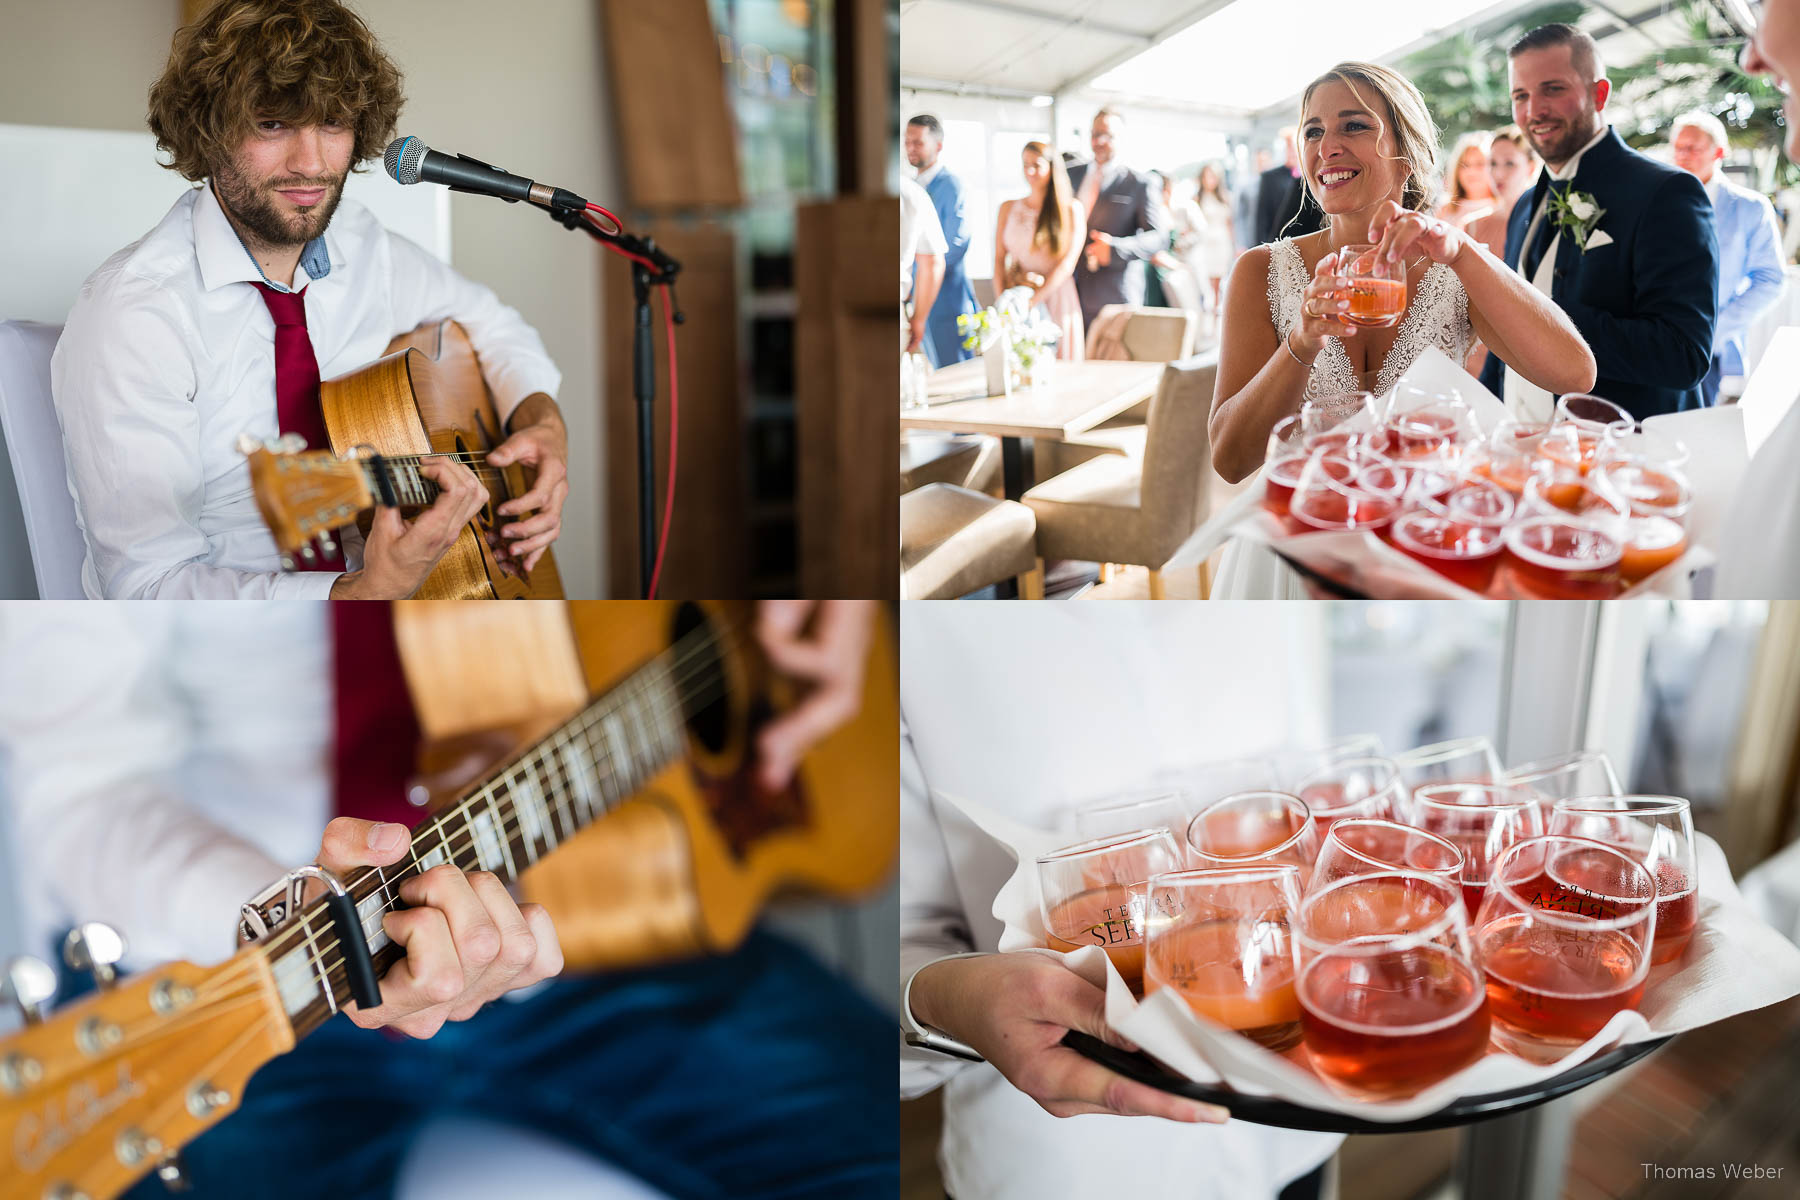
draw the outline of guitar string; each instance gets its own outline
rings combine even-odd
[[[688,646],[677,659],[691,661],[705,650],[722,647],[727,654],[733,649],[728,643],[737,631],[732,626],[716,631],[710,626],[688,633],[676,645],[645,664],[577,717],[546,737],[492,779],[484,788],[506,780],[523,769],[542,768],[547,777],[565,786],[574,782],[560,764],[547,761],[546,756],[569,736],[586,734],[603,715],[600,711],[605,700],[628,688],[633,679],[697,635],[706,634],[699,644]],[[294,921],[267,944],[271,956],[283,956],[309,938],[311,915],[322,910],[321,898],[316,898],[307,917]],[[393,905],[396,889],[405,879],[387,880],[384,869],[369,868],[346,882],[346,890],[353,892],[372,877],[381,880],[368,895],[382,894],[389,907]],[[466,818],[463,833],[447,836],[448,830],[441,830],[439,836],[445,853],[453,860],[469,849],[477,848],[481,839]],[[610,749],[601,749],[590,744],[588,748],[593,767],[583,770],[584,782],[590,774],[595,785],[599,783],[598,767],[604,762],[608,767],[608,778],[617,779],[616,762]],[[509,844],[513,833],[524,831],[525,820],[522,816],[501,823],[501,834]],[[699,672],[691,672],[679,677],[671,673],[670,680],[677,688],[691,682]],[[415,844],[413,863],[407,864],[395,863],[396,874],[402,876],[417,866],[417,849]],[[668,703],[670,695],[661,699],[663,717],[679,715],[679,708]],[[325,952],[340,945],[335,940],[326,946],[315,945],[315,956],[322,961]],[[697,692],[693,698],[699,704],[711,704],[719,696]],[[512,806],[515,814],[519,812],[515,799]],[[591,815],[594,806],[590,800],[588,808]],[[722,678],[717,682],[728,685]]]
[[[298,920],[278,931],[277,936],[261,946],[265,952],[261,959],[248,960],[238,968],[220,974],[195,989],[197,997],[209,997],[219,989],[235,985],[242,972],[256,969],[259,962],[281,957],[300,947],[309,940],[306,936],[294,937],[290,935],[302,933]],[[392,906],[399,886],[406,881],[404,876],[417,865],[416,852],[413,863],[397,863],[392,865],[396,873],[393,878],[379,877],[385,879],[368,895],[383,895],[388,905]],[[496,777],[495,782],[505,778],[531,763],[535,759],[540,759],[545,751],[558,737],[553,733],[528,753],[512,763],[506,771]],[[315,935],[311,967],[308,975],[309,983],[316,979],[318,974],[317,967],[323,960],[325,954],[342,944],[336,939],[323,945],[318,944]],[[477,837],[465,826],[468,845],[461,844],[465,835],[458,835],[453,839],[447,839],[456,847],[450,852],[453,859],[476,843]],[[612,755],[607,751],[589,757],[593,760],[593,766],[582,772],[584,779],[591,778],[596,786],[599,781],[597,766],[601,760],[611,762]],[[327,967],[325,973],[327,979],[335,981],[348,972],[347,964],[341,957]],[[565,785],[573,781],[559,764],[554,770],[546,773]],[[366,872],[347,883],[347,890],[352,889],[366,879],[378,873],[370,867]],[[695,692],[696,702],[702,704],[711,703],[719,695]],[[511,833],[523,829],[523,818],[518,823],[506,822],[505,835],[510,839]],[[726,636],[714,636],[715,644],[727,641],[730,635],[736,633],[735,627],[725,627],[721,632]],[[584,728],[592,724],[591,715],[585,714],[578,724]],[[308,1003],[307,1008],[324,1003],[322,993],[319,998]],[[690,648],[689,658],[704,649],[703,645]],[[578,723],[572,722],[557,732],[561,734]],[[583,830],[577,829],[574,833],[564,834],[564,841]],[[604,806],[608,808],[628,797],[621,797],[620,801],[608,802]],[[624,689],[629,682],[622,682],[615,691]],[[566,806],[564,810],[572,815],[575,810]],[[535,765],[547,767],[547,763],[540,762]],[[600,706],[598,701],[591,707],[596,709]],[[693,676],[689,675],[684,682],[691,681]],[[589,824],[598,818],[590,816]],[[588,807],[591,813],[594,806],[590,803]],[[645,667],[655,663],[653,658]],[[695,636],[691,633],[682,640]],[[550,810],[546,805],[547,819]],[[610,691],[607,696],[615,694]]]
[[[396,877],[379,884],[363,899],[379,895],[384,895],[387,911],[393,911],[398,888],[408,882],[406,877],[417,865],[416,857],[413,863],[404,862],[393,864],[397,870]],[[507,819],[501,823],[497,837],[505,841],[507,848],[503,853],[506,858],[511,859],[511,840],[515,833],[520,834],[521,850],[528,839],[525,835],[526,822],[516,798],[512,803],[514,814],[519,816],[517,820]],[[481,836],[465,818],[465,832],[446,840],[453,848],[447,851],[452,866],[465,851],[472,849],[479,851],[481,847]],[[324,956],[342,945],[341,940],[335,938],[336,926],[335,922],[324,936],[333,937],[331,941],[319,942],[315,937],[312,948],[315,965],[323,961]],[[341,967],[346,974],[349,966],[341,956],[326,967],[326,975],[335,979]],[[556,782],[567,784],[573,781],[559,767],[552,771],[546,771],[547,775],[557,777]],[[609,811],[614,805],[621,803],[637,790],[627,794],[615,801],[603,802],[603,808]],[[583,770],[583,778],[591,776],[597,786],[599,780],[597,771]],[[282,951],[283,955],[304,945],[307,939],[303,939]],[[426,868],[419,866],[417,874],[412,874],[410,878],[418,878]],[[575,834],[565,834],[557,844],[558,846]],[[708,696],[702,703],[710,703],[717,696]],[[546,824],[550,818],[550,810],[546,804]],[[359,928],[364,920],[359,912]],[[599,818],[589,817],[590,824]],[[518,764],[523,766],[526,760],[521,759]],[[362,930],[366,938],[369,931]],[[538,764],[548,767],[550,764]],[[636,788],[642,788],[641,782]]]

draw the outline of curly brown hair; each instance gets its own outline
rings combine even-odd
[[[231,157],[258,120],[277,120],[305,126],[334,119],[355,130],[354,169],[380,155],[393,136],[404,100],[401,74],[358,14],[336,0],[220,0],[195,22],[178,30],[164,74],[150,89],[148,125],[172,160],[164,165],[191,181],[200,182]]]

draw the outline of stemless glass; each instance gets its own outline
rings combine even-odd
[[[1548,833],[1588,838],[1620,850],[1644,865],[1655,879],[1657,894],[1656,926],[1650,961],[1657,966],[1680,958],[1698,921],[1697,868],[1690,804],[1686,799],[1672,796],[1610,795],[1557,800],[1549,816]]]
[[[1302,903],[1296,927],[1301,963],[1298,987],[1303,1038],[1315,1070],[1336,1091],[1355,1098],[1390,1099],[1414,1095],[1482,1058],[1490,1035],[1487,993],[1455,887],[1431,876],[1407,871],[1351,876],[1310,894]]]
[[[1154,829],[1124,836],[1109,836],[1057,850],[1036,859],[1041,909],[1049,947],[1066,953],[1090,945],[1100,945],[1133,992],[1142,992],[1147,882],[1154,875],[1178,869],[1182,865],[1179,849],[1169,829]]]
[[[1455,845],[1424,829],[1376,818],[1353,818],[1336,821],[1326,833],[1309,887],[1315,891],[1348,876],[1406,871],[1430,875],[1460,890],[1463,853]]]
[[[1319,394],[1303,402],[1297,415],[1305,434],[1308,450],[1340,451],[1352,445],[1369,445],[1379,450],[1382,439],[1377,399],[1370,393],[1365,391]]]
[[[1471,454],[1470,469],[1506,490],[1515,502],[1521,497],[1527,480],[1541,468],[1540,449],[1549,429],[1548,423],[1524,423],[1505,420]]]
[[[1279,755],[1278,776],[1282,789],[1297,793],[1302,780],[1314,772],[1338,762],[1353,758],[1385,757],[1385,749],[1379,736],[1374,734],[1352,734],[1335,738],[1317,748],[1285,750]]]
[[[1547,807],[1554,800],[1578,796],[1619,795],[1623,789],[1609,758],[1602,750],[1581,750],[1532,762],[1505,772],[1501,782],[1525,789],[1541,804]]]
[[[1685,477],[1676,468],[1657,465],[1642,457],[1626,456],[1607,458],[1599,468],[1605,485],[1629,507],[1629,516],[1625,524],[1619,571],[1625,586],[1633,585],[1678,560],[1687,549],[1686,518],[1692,503],[1692,491]]]
[[[1276,789],[1278,785],[1278,771],[1272,755],[1247,755],[1241,757],[1186,766],[1161,777],[1182,797],[1183,825],[1170,828],[1183,828],[1192,815],[1218,800],[1236,793]]]
[[[1599,462],[1603,466],[1610,462],[1636,460],[1656,469],[1681,471],[1691,459],[1691,451],[1684,442],[1657,431],[1640,428],[1629,431],[1610,429],[1599,451]]]
[[[1295,485],[1308,456],[1304,427],[1298,415],[1281,418],[1272,429],[1265,451],[1263,506],[1278,518],[1286,517]]]
[[[1546,599],[1607,599],[1618,593],[1627,513],[1625,503],[1595,479],[1561,469],[1528,479],[1519,508],[1520,519],[1507,527],[1503,540],[1505,559],[1520,590],[1532,597]]]
[[[1544,455],[1585,475],[1595,463],[1602,445],[1610,435],[1630,434],[1636,427],[1635,418],[1621,407],[1600,397],[1579,393],[1570,393],[1561,397],[1556,406],[1551,424],[1553,432],[1542,448]],[[1564,432],[1558,435],[1559,426]]]
[[[1537,1063],[1554,1061],[1595,1035],[1617,1012],[1637,1006],[1643,994],[1655,932],[1657,890],[1655,880],[1641,863],[1620,850],[1583,838],[1558,835],[1521,841],[1500,856],[1474,925],[1475,941],[1485,973],[1496,1042],[1520,1057]]]
[[[1395,547],[1459,585],[1475,592],[1485,592],[1491,585],[1500,560],[1505,529],[1513,514],[1513,503],[1506,490],[1491,481],[1472,476],[1453,486],[1444,497],[1421,497],[1418,507],[1402,513],[1390,526],[1390,540]]]
[[[1173,990],[1197,1015],[1231,1029],[1273,1051],[1288,1050],[1300,1040],[1299,1009],[1294,989],[1298,952],[1290,929],[1300,904],[1299,868],[1286,866],[1174,872],[1153,877],[1149,885],[1149,905],[1158,916],[1147,937],[1144,981],[1146,995],[1164,987]]]
[[[1414,824],[1456,846],[1463,856],[1460,880],[1463,900],[1471,917],[1477,911],[1485,895],[1494,861],[1515,843],[1545,834],[1544,816],[1530,793],[1525,789],[1503,784],[1454,783],[1421,786],[1413,792]]]
[[[1179,794],[1167,787],[1153,787],[1134,790],[1082,804],[1075,810],[1074,821],[1077,836],[1086,841],[1104,837],[1159,828],[1177,830],[1184,828],[1187,818]]]
[[[1354,817],[1364,817],[1398,821],[1404,817],[1406,790],[1400,771],[1393,760],[1384,757],[1372,756],[1341,759],[1313,772],[1301,780],[1298,793],[1310,813],[1321,839],[1336,821]]]
[[[1299,474],[1289,506],[1289,519],[1296,531],[1322,530],[1329,531],[1380,530],[1399,512],[1405,481],[1384,457],[1351,449],[1341,453],[1316,453],[1308,457]]]
[[[1463,782],[1486,783],[1500,777],[1501,769],[1493,744],[1487,736],[1475,736],[1430,744],[1395,755],[1393,760],[1407,789],[1415,789],[1426,784]]]
[[[1391,327],[1399,322],[1406,308],[1408,287],[1405,263],[1389,263],[1376,253],[1373,244],[1349,244],[1338,250],[1337,273],[1350,281],[1349,306],[1342,319],[1349,323],[1365,327]]]
[[[1238,793],[1217,801],[1199,811],[1188,826],[1186,834],[1190,859],[1196,868],[1237,868],[1288,865],[1298,868],[1302,889],[1309,881],[1320,843],[1306,805],[1292,794],[1263,790]]]
[[[1482,433],[1473,411],[1457,392],[1435,393],[1402,385],[1396,390],[1384,425],[1388,437],[1387,454],[1397,459],[1434,459],[1455,462],[1464,448],[1479,441]]]

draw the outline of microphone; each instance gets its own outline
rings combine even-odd
[[[393,141],[386,149],[383,161],[389,175],[402,185],[426,182],[447,185],[453,190],[497,197],[510,202],[525,200],[557,213],[580,212],[587,208],[589,202],[574,193],[517,176],[465,155],[452,156],[432,150],[416,137],[404,136]]]

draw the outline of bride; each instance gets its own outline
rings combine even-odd
[[[1300,129],[1304,184],[1327,216],[1325,230],[1251,249],[1239,257],[1227,292],[1215,396],[1209,424],[1214,467],[1226,481],[1240,481],[1261,465],[1271,428],[1312,396],[1355,391],[1387,392],[1426,346],[1436,346],[1460,364],[1476,337],[1524,376],[1555,394],[1592,388],[1597,372],[1593,354],[1562,310],[1456,226],[1430,215],[1437,179],[1437,130],[1418,91],[1408,80],[1382,65],[1341,63],[1311,83],[1303,96]],[[1388,328],[1363,328],[1345,322],[1349,280],[1334,273],[1342,246],[1375,243],[1378,253],[1407,266],[1408,306],[1400,323]]]

